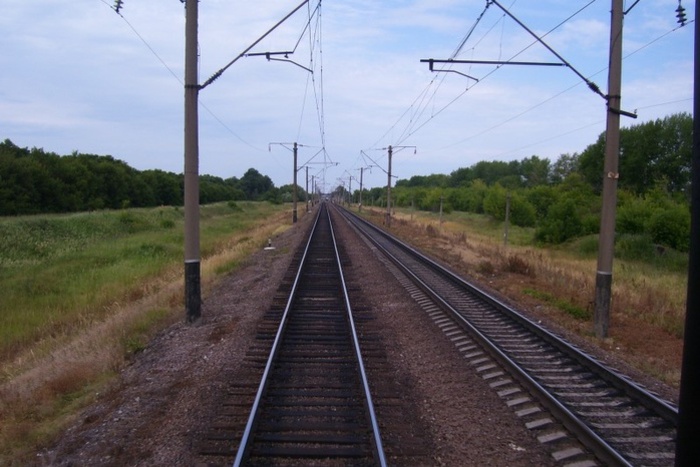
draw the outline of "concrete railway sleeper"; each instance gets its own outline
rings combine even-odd
[[[639,465],[662,466],[673,465],[678,414],[676,408],[616,371],[609,368],[503,303],[393,236],[347,211],[339,209],[348,221],[388,258],[396,276],[474,368],[523,420],[529,429],[536,430],[538,439],[544,444],[552,445],[552,456],[563,465]]]
[[[295,278],[277,330],[265,330],[273,341],[233,465],[284,465],[287,461],[296,465],[317,465],[345,463],[355,465],[386,465],[381,440],[370,393],[337,247],[330,218],[324,203],[320,208]]]

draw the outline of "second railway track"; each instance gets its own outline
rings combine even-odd
[[[437,324],[449,331],[448,336],[490,383],[506,401],[522,417],[533,415],[527,425],[540,430],[539,439],[545,442],[560,440],[564,435],[547,416],[536,405],[540,404],[595,456],[596,461],[580,449],[566,446],[552,454],[564,464],[584,465],[636,465],[665,466],[674,464],[677,409],[615,371],[607,368],[589,356],[415,250],[366,222],[345,212],[347,218],[383,252],[399,269],[409,287],[418,288],[412,294],[420,299]]]

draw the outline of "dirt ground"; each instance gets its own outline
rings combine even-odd
[[[269,308],[294,252],[304,238],[312,216],[304,216],[296,227],[273,239],[274,250],[258,251],[238,270],[225,277],[204,300],[202,319],[195,324],[178,323],[163,331],[139,354],[108,390],[98,395],[96,403],[85,409],[55,445],[37,455],[36,465],[86,466],[91,465],[230,465],[232,459],[213,459],[200,455],[201,439],[216,416],[231,384],[245,372],[245,355],[255,339],[256,326]],[[393,276],[375,257],[373,252],[346,229],[339,229],[352,258],[345,274],[361,291],[363,304],[382,330],[381,340],[389,366],[371,377],[391,379],[400,390],[396,396],[398,408],[412,425],[410,450],[405,448],[404,432],[386,433],[391,465],[445,465],[449,466],[504,465],[512,466],[555,465],[549,453],[495,393],[474,371],[416,303],[406,295]],[[674,391],[631,369],[616,355],[594,348],[589,342],[572,335],[572,339],[634,376],[638,376],[665,396],[673,395]],[[535,303],[524,302],[523,312],[548,323],[551,317]],[[551,323],[564,334],[573,334],[566,327]],[[501,278],[493,281],[489,286],[497,289]]]

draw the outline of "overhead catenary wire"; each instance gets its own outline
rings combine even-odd
[[[496,67],[488,73],[480,78],[479,82],[461,92],[425,120],[412,126],[410,131],[404,133],[397,143],[398,144],[403,142],[420,130],[466,94],[466,92],[478,84],[482,83],[485,79],[500,69],[500,67]],[[442,148],[452,147],[484,134],[527,113],[556,98],[581,84],[581,80],[572,86],[519,113],[516,115],[508,118],[501,122],[464,139],[446,146]],[[596,1],[592,0],[540,37],[543,38],[569,21]],[[679,29],[684,26],[680,25],[654,39],[648,43],[625,55],[626,58],[642,50],[671,33]],[[537,43],[536,40],[512,56],[510,61]],[[588,76],[583,82],[589,83],[592,77],[606,70],[607,66],[599,71]],[[462,43],[457,50],[463,50]],[[496,23],[488,30],[491,30]]]
[[[425,93],[435,83],[436,79],[432,79],[427,87],[402,115],[378,141],[380,141],[398,125],[402,118],[414,108],[416,101],[421,100],[421,106],[413,112],[412,116],[403,132],[396,142],[396,144],[401,144],[429,123],[436,117],[450,107],[470,90],[480,83],[485,79],[500,69],[500,66],[493,69],[472,86],[467,88],[437,110],[430,113],[430,116],[423,121],[413,118],[415,116],[422,117],[432,101],[433,103],[439,87],[434,91],[430,99],[423,105]],[[591,0],[584,6],[552,28],[541,37],[545,37],[579,14],[597,0]],[[536,39],[527,46],[512,56],[509,60],[513,60],[537,43]],[[486,7],[478,17],[472,29],[485,18]],[[464,49],[464,44],[460,43],[453,53],[453,56],[457,56]],[[489,28],[489,32],[503,19],[501,18]],[[490,0],[486,3],[492,3],[492,0]],[[440,83],[444,82],[444,76]],[[376,142],[371,146],[377,146]],[[483,41],[483,36],[479,41]]]
[[[292,16],[310,0],[305,0],[300,4],[259,38],[255,41],[247,48],[223,67],[216,72],[208,79],[200,85],[200,90],[205,88],[216,80],[229,68],[237,61],[244,56],[271,33]]]
[[[475,138],[483,135],[519,118],[528,113],[557,98],[581,85],[582,81],[578,81],[570,86],[528,108],[489,127],[476,133],[451,144],[442,147],[441,149],[447,149],[462,144]],[[623,56],[623,61],[636,54],[665,37],[681,28],[683,26],[678,26],[630,52]],[[608,70],[607,66],[588,76],[589,79]],[[648,106],[637,106],[636,111],[656,106],[657,105],[650,105]],[[658,105],[665,105],[669,103],[679,102],[687,99],[659,104]]]

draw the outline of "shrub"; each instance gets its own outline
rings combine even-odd
[[[577,253],[585,257],[596,256],[598,252],[599,248],[598,235],[589,235],[577,239],[574,246]]]
[[[654,242],[660,244],[673,248],[680,251],[688,251],[689,247],[690,231],[690,214],[687,208],[683,206],[677,205],[665,209],[661,209],[656,211],[649,220],[647,228]]]
[[[510,255],[506,260],[504,265],[504,269],[509,272],[526,276],[534,277],[535,275],[534,271],[529,262],[528,262],[521,257],[514,255]]]
[[[513,193],[511,197],[511,208],[510,217],[514,225],[525,227],[531,227],[535,225],[536,221],[536,211],[533,205],[517,193]]]
[[[229,208],[236,212],[240,212],[244,210],[234,201],[229,201],[227,204]]]
[[[534,226],[536,221],[536,211],[531,203],[517,192],[507,192],[504,188],[499,185],[495,185],[489,188],[483,201],[484,212],[490,215],[495,219],[501,221],[505,220],[507,200],[510,196],[510,207],[509,220],[515,225],[526,227]]]
[[[579,215],[576,203],[573,199],[563,199],[551,206],[546,217],[543,221],[540,227],[536,230],[535,237],[537,241],[548,243],[558,244],[575,237],[583,235],[587,233],[584,228],[584,224],[581,216]]]
[[[641,199],[637,198],[625,202],[620,205],[617,211],[616,220],[616,232],[623,234],[641,234],[645,232],[645,226],[649,219],[653,211],[650,206]]]
[[[505,220],[506,202],[507,191],[498,184],[488,188],[483,200],[483,205],[484,213],[490,215],[495,219],[501,221]]]
[[[484,260],[478,263],[477,267],[477,271],[482,274],[485,275],[492,275],[495,273],[495,269],[493,265],[490,261]]]
[[[640,235],[624,234],[617,237],[615,248],[615,255],[621,259],[636,261],[649,261],[653,260],[656,254],[656,249],[652,238],[648,235]]]
[[[427,224],[429,225],[426,225],[426,233],[429,237],[434,238],[439,236],[439,232],[438,229],[431,224]]]
[[[549,207],[555,203],[557,199],[557,195],[554,188],[549,186],[541,185],[533,188],[527,191],[526,196],[527,201],[533,206],[538,219],[542,219],[546,217]]]

